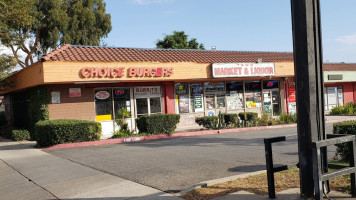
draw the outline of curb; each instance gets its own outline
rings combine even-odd
[[[263,126],[252,127],[238,128],[227,129],[213,130],[207,130],[188,132],[181,132],[170,135],[165,134],[149,136],[144,136],[124,138],[112,139],[106,139],[98,141],[93,141],[73,143],[60,144],[45,148],[42,150],[50,150],[66,148],[72,148],[79,147],[92,146],[108,144],[113,144],[128,143],[142,141],[173,138],[194,136],[207,135],[221,134],[228,133],[234,133],[250,131],[271,129],[288,128],[297,127],[297,124],[284,124],[286,125]],[[338,122],[347,121],[346,119],[341,119],[337,120],[331,120],[325,122],[327,123],[334,123]]]
[[[176,196],[180,196],[192,191],[198,188],[206,187],[217,184],[230,181],[235,180],[239,178],[245,178],[249,176],[257,175],[266,172],[266,170],[263,170],[259,171],[253,172],[241,174],[227,177],[216,179],[211,180],[202,182],[195,185],[187,189],[186,189],[174,194]]]
[[[49,147],[41,149],[43,150],[50,150],[66,148],[82,147],[87,146],[92,146],[108,144],[116,144],[143,141],[172,138],[185,137],[205,135],[211,135],[227,133],[234,133],[250,131],[259,130],[273,129],[284,128],[296,127],[298,125],[294,124],[288,124],[286,125],[264,126],[253,127],[237,128],[230,129],[212,130],[208,130],[189,132],[185,132],[175,133],[171,135],[163,134],[159,135],[147,136],[132,137],[124,138],[112,139],[108,139],[97,141],[93,141],[73,143],[59,144]]]

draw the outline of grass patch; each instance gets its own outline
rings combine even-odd
[[[180,197],[187,200],[205,200],[212,199],[218,197],[227,195],[227,194],[243,190],[256,194],[261,195],[268,195],[267,174],[262,172],[261,174],[222,183],[217,184],[203,188],[199,188],[181,196]],[[295,188],[300,186],[299,179],[299,171],[297,168],[275,173],[275,182],[276,192],[282,191],[291,188]],[[331,190],[337,191],[345,193],[350,193],[350,176],[347,175],[339,177],[330,180]]]

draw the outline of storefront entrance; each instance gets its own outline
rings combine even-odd
[[[280,114],[279,93],[278,81],[276,80],[271,80],[267,81],[263,81],[263,98],[264,114],[268,116],[276,116]]]
[[[214,116],[219,114],[219,111],[226,112],[225,94],[226,94],[225,90],[225,86],[224,82],[206,82],[204,83],[205,91],[205,98],[206,104],[205,102],[206,108],[206,116]]]
[[[119,130],[119,128],[115,121],[118,110],[125,109],[131,113],[131,118],[128,118],[125,120],[130,130],[135,130],[135,118],[142,116],[147,115],[162,113],[162,95],[160,86],[146,86],[144,87],[134,87],[112,88],[99,88],[95,89],[95,101],[96,121],[99,121],[101,123],[102,127],[103,138],[111,136],[114,132]]]

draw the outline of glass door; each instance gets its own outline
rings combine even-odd
[[[206,95],[205,94],[206,114],[208,116],[215,116],[219,114],[219,111],[225,112],[226,110],[225,90],[225,86],[224,82],[205,82],[204,84]]]
[[[272,104],[273,116],[276,116],[280,114],[280,110],[279,97],[279,91],[277,90],[273,90],[272,92],[271,90],[272,96]]]
[[[264,91],[263,94],[263,98],[264,104],[263,102],[264,108],[264,114],[268,116],[272,116],[272,110],[273,108],[272,104],[271,91]]]
[[[143,116],[145,115],[149,115],[148,100],[148,98],[142,98],[140,99],[136,99],[136,105],[137,117]]]
[[[279,91],[277,90],[264,90],[263,92],[264,110],[264,114],[268,116],[276,116],[280,114],[279,94]]]
[[[96,121],[105,121],[112,120],[112,102],[111,89],[96,89],[95,92],[95,107],[96,117]]]

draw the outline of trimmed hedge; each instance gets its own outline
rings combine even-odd
[[[288,114],[281,114],[279,117],[280,122],[288,124],[295,123],[297,123],[297,115],[295,114],[290,115]]]
[[[136,119],[137,127],[138,128],[140,133],[145,133],[157,135],[158,134],[172,134],[176,128],[180,120],[180,115],[178,114],[153,114],[155,115],[142,116]]]
[[[60,120],[50,120],[40,121],[35,124],[35,138],[38,145],[43,147],[56,145],[57,144],[69,143],[99,140],[101,135],[101,124],[97,122],[82,120],[58,119]]]
[[[29,140],[30,138],[30,132],[28,130],[22,129],[18,129],[20,130],[12,130],[11,137],[12,140],[17,141]]]
[[[235,113],[232,114],[226,113],[223,114],[224,118],[224,122],[228,125],[234,124],[238,124],[238,115]]]
[[[333,133],[335,134],[339,134],[356,135],[356,120],[350,120],[352,121],[347,121],[336,123],[333,124]],[[350,157],[348,144],[346,143],[342,143],[344,144],[340,144],[336,145],[337,147],[336,155],[340,156],[341,159],[346,161],[349,160]]]
[[[216,129],[218,128],[219,118],[218,116],[205,116],[203,117],[199,117],[195,118],[195,122],[200,126],[202,126],[209,129]]]
[[[245,112],[240,112],[238,115],[241,120],[250,121],[257,121],[258,119],[258,113],[250,112],[246,112],[246,119],[245,116]]]

